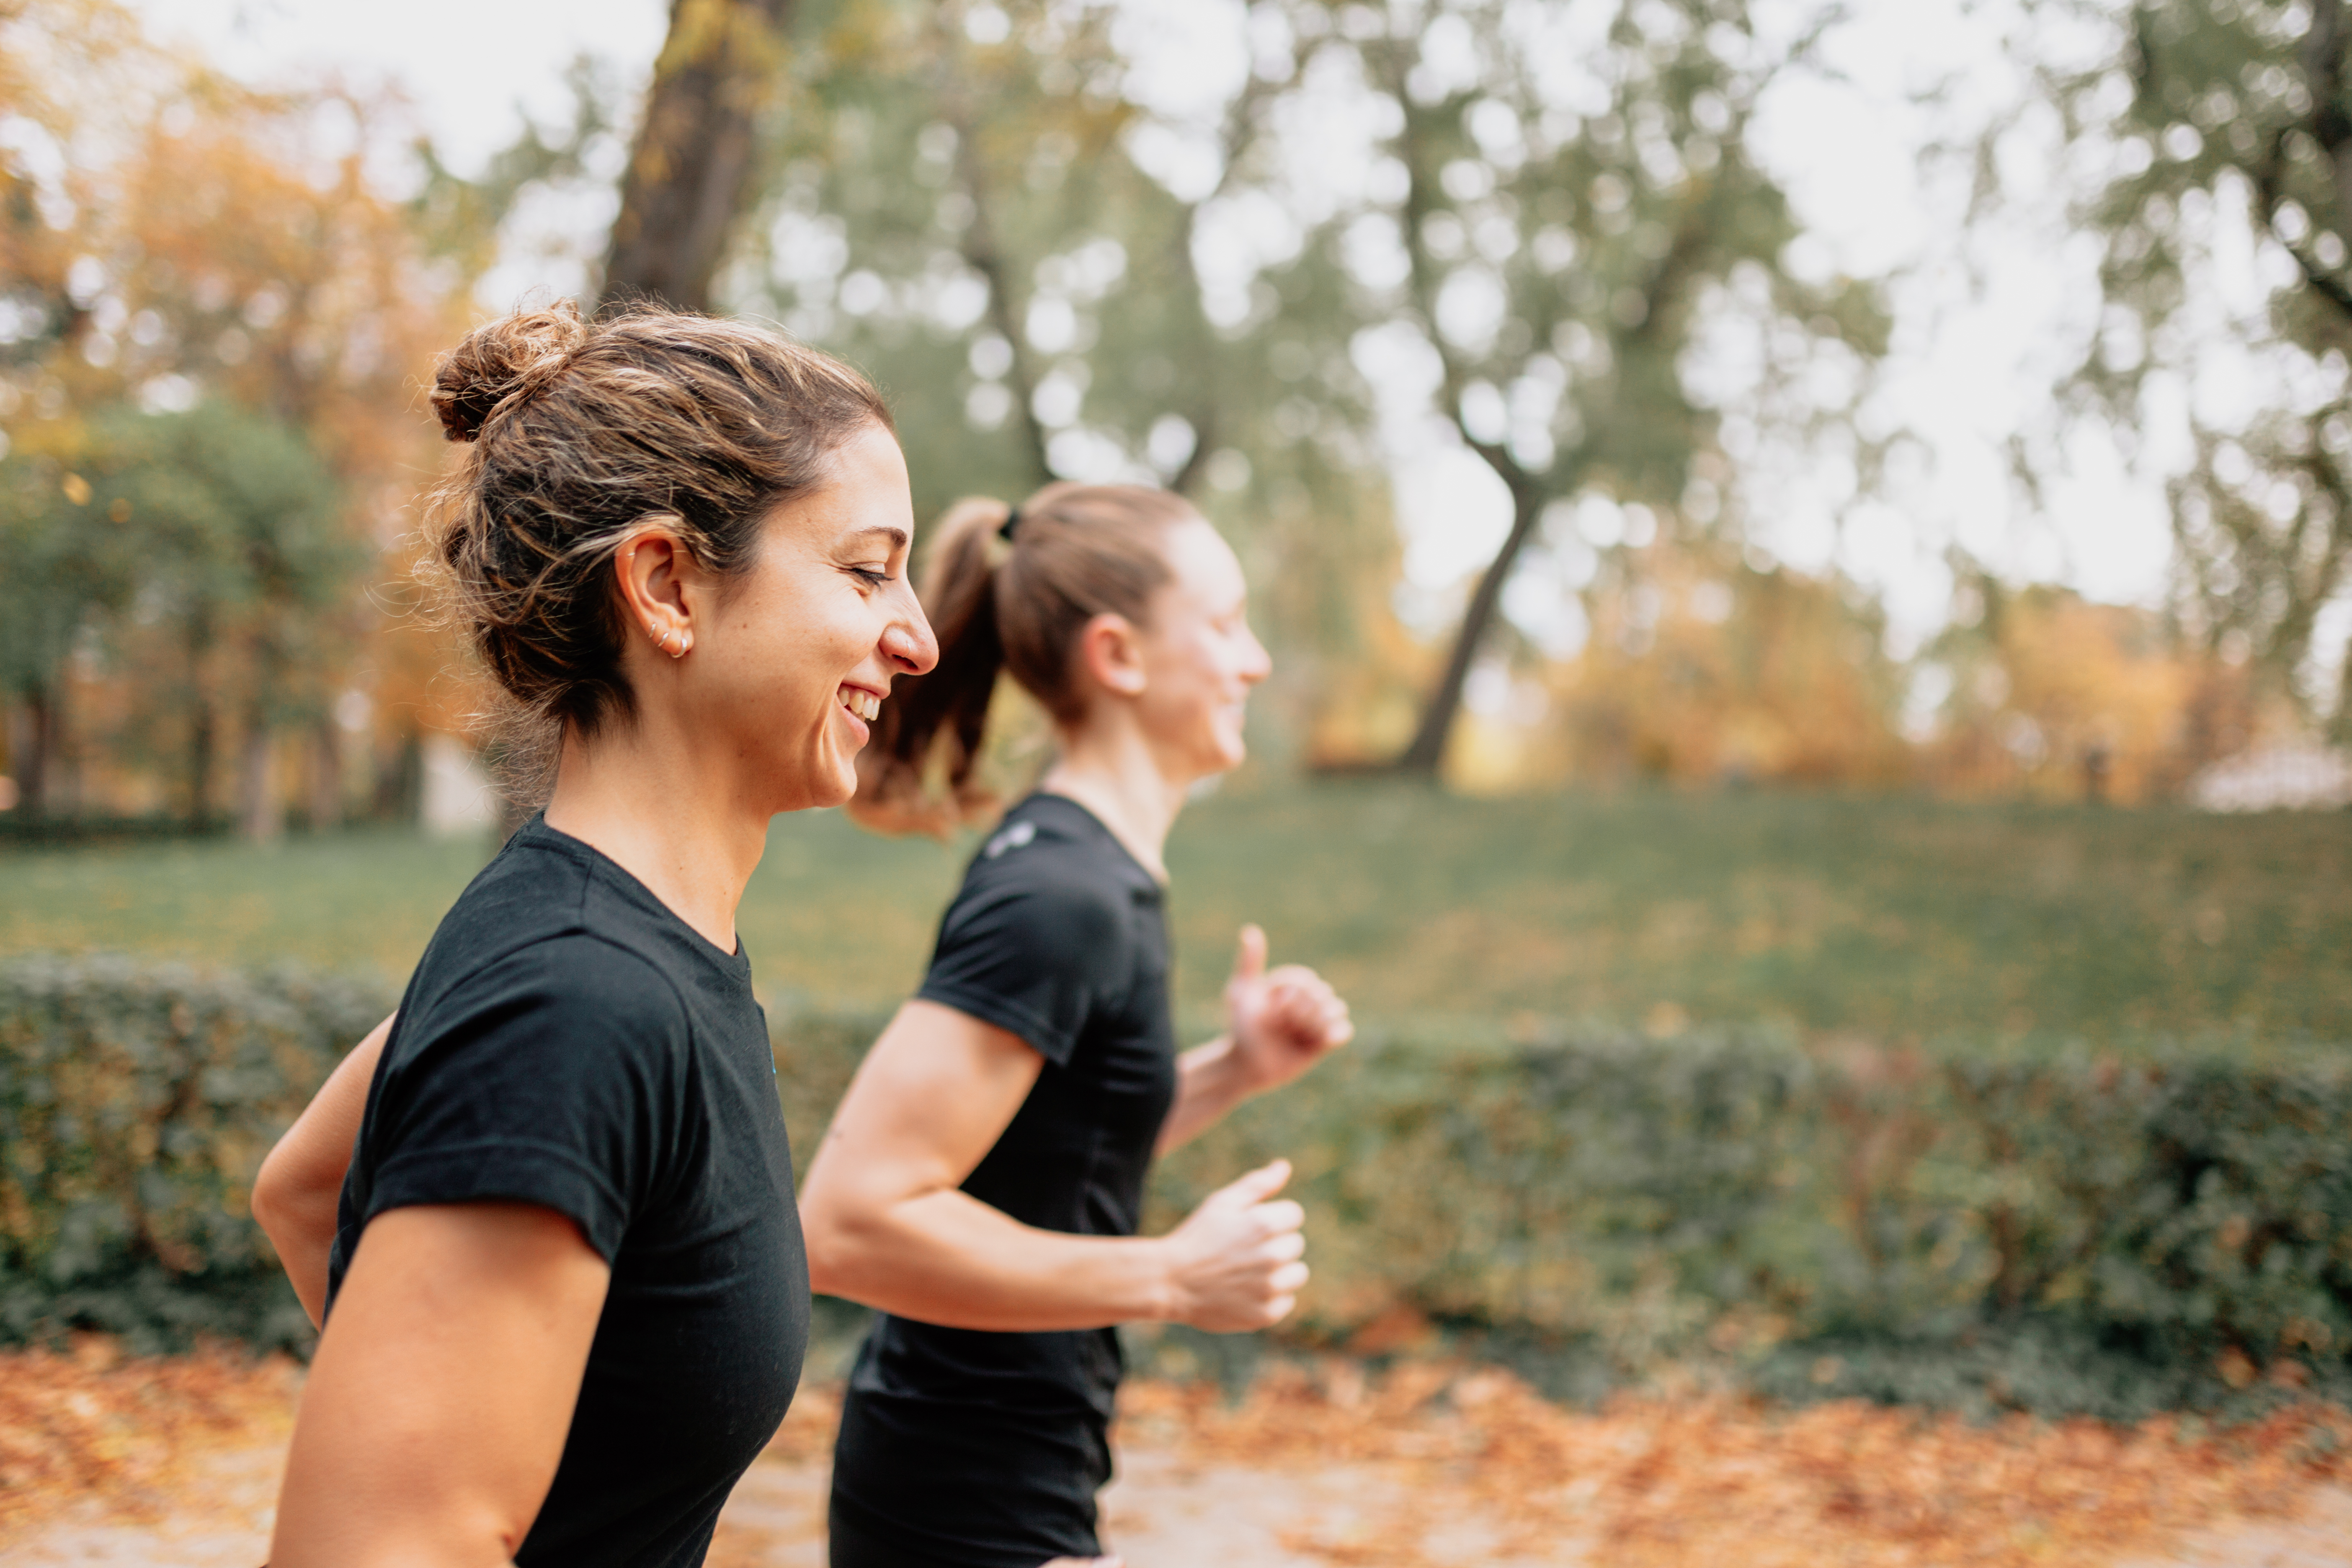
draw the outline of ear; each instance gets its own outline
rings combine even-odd
[[[1107,612],[1092,617],[1079,632],[1078,653],[1084,670],[1097,685],[1118,695],[1130,698],[1141,695],[1147,684],[1140,638],[1132,624],[1122,616]]]
[[[615,586],[625,625],[664,654],[680,658],[693,644],[695,630],[693,608],[702,575],[698,563],[666,518],[655,518],[618,544],[614,556]]]

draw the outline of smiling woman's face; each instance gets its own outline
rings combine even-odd
[[[1172,779],[1197,779],[1229,771],[1244,759],[1244,717],[1248,694],[1270,671],[1270,659],[1248,624],[1246,580],[1232,550],[1207,521],[1195,519],[1169,529],[1164,547],[1171,579],[1156,591],[1139,638],[1147,683],[1137,701],[1139,714],[1164,773]]]
[[[868,723],[897,675],[922,672],[937,660],[937,645],[907,577],[913,527],[908,472],[899,447],[888,430],[871,425],[835,451],[834,481],[779,508],[764,522],[758,555],[747,572],[730,581],[694,647],[690,721],[730,736],[747,766],[737,776],[759,781],[764,798],[753,804],[772,813],[842,804],[856,789],[855,758],[868,738]]]

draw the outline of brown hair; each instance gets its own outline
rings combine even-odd
[[[983,742],[989,706],[1000,671],[1008,673],[1059,721],[1071,724],[1083,715],[1073,656],[1079,631],[1097,615],[1113,612],[1142,625],[1151,594],[1173,577],[1163,551],[1164,531],[1200,514],[1173,492],[1140,486],[1057,483],[1046,486],[1019,506],[1009,541],[1002,533],[1015,510],[1001,500],[970,498],[953,504],[939,522],[926,557],[920,597],[940,649],[932,673],[898,679],[859,759],[860,785],[849,809],[860,822],[881,830],[943,832],[992,808],[995,802],[973,776]],[[944,775],[945,800],[933,795],[929,777],[936,765]]]
[[[569,301],[510,315],[476,329],[438,363],[429,398],[450,440],[470,446],[435,495],[430,535],[469,639],[515,708],[509,742],[543,752],[567,724],[591,735],[612,716],[633,714],[635,699],[620,663],[627,632],[609,570],[614,547],[648,521],[667,522],[704,568],[726,577],[744,572],[755,558],[762,519],[774,507],[831,482],[833,452],[867,426],[893,427],[879,394],[850,366],[768,330],[713,318],[637,306],[590,321]]]

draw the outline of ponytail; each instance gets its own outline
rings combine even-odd
[[[1084,720],[1085,694],[1074,677],[1076,637],[1092,616],[1111,612],[1143,625],[1152,593],[1171,579],[1160,540],[1168,528],[1200,515],[1180,495],[1150,487],[1055,482],[1014,509],[995,499],[960,500],[940,518],[926,556],[919,594],[940,649],[937,667],[926,676],[898,678],[858,760],[859,787],[847,809],[860,824],[885,833],[920,831],[940,836],[994,809],[996,802],[975,774],[985,736],[989,704],[1000,674],[1008,672],[1065,727]],[[935,769],[945,795],[934,794]]]
[[[863,825],[886,833],[920,831],[943,836],[959,823],[985,811],[993,804],[975,777],[989,706],[1005,657],[995,605],[997,569],[989,557],[1013,509],[992,499],[968,499],[956,502],[941,519],[928,552],[919,595],[937,641],[940,658],[931,673],[898,678],[858,760],[859,786],[847,809]],[[928,778],[936,751],[943,766],[947,800],[931,798]]]

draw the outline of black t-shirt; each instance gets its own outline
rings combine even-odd
[[[1037,794],[1013,808],[975,857],[942,922],[928,976],[917,994],[1018,1035],[1045,1058],[1038,1079],[1004,1131],[961,1189],[1031,1226],[1075,1234],[1121,1237],[1137,1232],[1153,1148],[1176,1091],[1175,1043],[1168,997],[1169,949],[1160,887],[1090,812],[1066,797]],[[1122,1364],[1114,1330],[1010,1334],[944,1328],[887,1315],[878,1318],[853,1372],[836,1453],[833,1505],[862,1535],[885,1541],[904,1563],[1030,1568],[1058,1554],[1094,1552],[1095,1493],[1111,1473],[1107,1435]]]
[[[780,1424],[797,1383],[809,1327],[806,1265],[765,1018],[751,993],[748,959],[719,951],[605,856],[536,820],[523,827],[446,915],[410,983],[373,1081],[344,1188],[329,1276],[331,1303],[369,1220],[393,1207],[483,1201],[538,1204],[571,1217],[612,1268],[610,1283],[558,1471],[516,1562],[578,1568],[664,1568],[701,1563],[722,1502]]]

